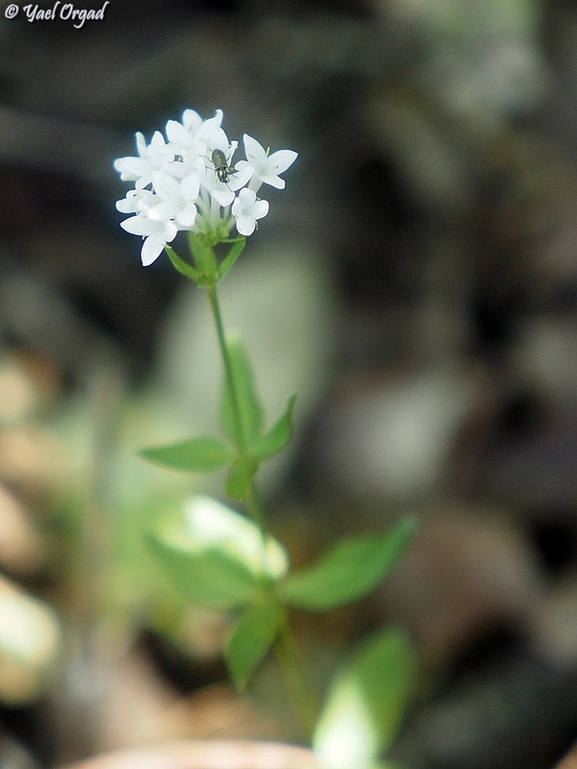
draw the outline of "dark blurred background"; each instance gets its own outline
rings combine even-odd
[[[112,170],[113,159],[134,153],[134,131],[150,135],[191,107],[207,118],[222,107],[229,139],[249,133],[266,146],[298,150],[284,193],[270,189],[271,210],[222,287],[230,318],[247,333],[270,419],[292,388],[300,391],[296,440],[285,461],[274,465],[263,480],[274,528],[287,542],[294,563],[304,563],[338,534],[382,526],[409,510],[420,516],[420,533],[387,585],[358,610],[333,613],[315,629],[306,616],[298,621],[320,683],[351,643],[390,618],[405,622],[414,634],[421,657],[421,684],[393,755],[408,769],[548,769],[577,735],[577,4],[569,0],[345,0],[341,2],[110,0],[104,19],[75,30],[70,21],[8,19],[0,1],[0,569],[0,766],[33,767],[75,759],[95,751],[173,737],[239,736],[296,739],[268,670],[248,700],[229,690],[218,654],[225,618],[183,606],[143,575],[150,567],[136,540],[159,506],[172,504],[185,490],[218,488],[150,468],[134,456],[139,446],[176,439],[207,427],[216,381],[204,356],[213,345],[202,294],[186,285],[163,256],[149,269],[140,267],[140,242],[122,231],[114,204],[128,189]],[[85,0],[77,8],[102,7]]]

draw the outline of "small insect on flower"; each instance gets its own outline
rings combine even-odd
[[[236,172],[234,168],[228,165],[227,159],[223,151],[216,149],[214,149],[211,157],[217,179],[221,182],[226,184],[231,176]]]

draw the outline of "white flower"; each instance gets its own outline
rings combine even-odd
[[[212,143],[214,149],[214,142],[224,143],[228,146],[228,140],[224,131],[221,127],[223,116],[223,110],[217,109],[214,116],[204,121],[197,131],[197,137],[206,142],[208,147]]]
[[[139,132],[136,133],[136,140],[137,148],[140,157],[126,157],[117,159],[114,163],[114,167],[121,175],[121,179],[125,181],[135,181],[135,188],[144,188],[152,182],[152,175],[156,170],[161,170],[174,159],[174,154],[170,146],[166,144],[161,133],[157,130],[153,135],[150,145],[147,145],[143,135]]]
[[[142,236],[144,240],[141,252],[141,258],[143,266],[148,266],[154,262],[162,252],[165,245],[174,239],[178,231],[176,225],[171,220],[156,221],[147,217],[139,214],[121,222],[121,227],[130,233]]]
[[[157,196],[150,190],[146,189],[134,189],[127,192],[125,198],[116,202],[116,209],[123,213],[147,213],[153,206],[157,204],[158,200]]]
[[[189,229],[193,225],[197,215],[197,208],[194,201],[198,198],[200,183],[198,174],[190,174],[179,182],[168,174],[157,171],[153,176],[153,187],[160,202],[148,211],[149,218],[158,221],[174,219],[180,229]]]
[[[193,137],[204,122],[198,113],[190,109],[186,109],[183,114],[181,123],[173,120],[169,120],[166,125],[166,135],[171,142],[179,136],[183,137],[185,143],[189,141],[187,137]],[[187,133],[183,135],[181,128]]]
[[[256,227],[256,220],[260,219],[267,215],[269,208],[269,203],[265,200],[256,199],[256,193],[252,190],[245,188],[240,191],[239,195],[235,200],[232,206],[231,212],[236,218],[236,228],[241,235],[250,236],[254,231]]]
[[[270,155],[257,140],[245,133],[243,139],[247,160],[238,162],[237,167],[242,168],[248,166],[254,168],[254,174],[251,181],[250,188],[257,192],[263,182],[278,189],[284,189],[285,181],[279,175],[288,169],[296,159],[299,154],[291,150],[280,150]]]
[[[175,155],[180,157],[184,163],[190,157],[193,166],[194,166],[199,155],[206,153],[206,141],[202,135],[197,135],[204,122],[200,116],[194,111],[189,109],[184,111],[181,123],[173,120],[169,120],[166,125],[166,133],[171,147]]]

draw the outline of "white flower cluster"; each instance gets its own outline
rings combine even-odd
[[[139,157],[118,158],[113,164],[123,180],[135,182],[135,187],[115,205],[120,212],[134,215],[120,223],[126,231],[144,237],[141,256],[144,267],[152,264],[162,252],[164,246],[175,238],[178,231],[185,230],[204,235],[215,243],[229,238],[233,224],[240,235],[249,236],[255,231],[257,221],[268,214],[269,203],[256,196],[263,182],[278,189],[285,188],[285,181],[279,177],[296,159],[297,153],[291,150],[280,150],[270,155],[255,139],[246,134],[243,138],[246,158],[231,166],[232,158],[239,143],[230,142],[221,126],[223,110],[217,110],[214,117],[204,120],[190,108],[183,113],[182,122],[169,120],[166,125],[166,140],[159,130],[155,132],[149,145],[141,133],[136,133],[136,143]]]

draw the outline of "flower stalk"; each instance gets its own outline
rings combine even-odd
[[[316,696],[310,684],[293,634],[290,626],[288,616],[286,612],[274,646],[275,652],[278,659],[288,693],[294,710],[298,717],[301,730],[307,741],[311,741],[316,723],[319,715],[319,708]]]
[[[244,134],[245,159],[232,166],[232,159],[238,143],[229,141],[221,126],[222,111],[218,110],[213,118],[204,121],[193,110],[186,110],[181,122],[167,121],[165,138],[157,131],[148,145],[141,134],[136,135],[139,157],[120,158],[114,164],[123,179],[135,182],[135,188],[116,204],[119,211],[133,215],[120,224],[124,229],[143,238],[141,257],[144,267],[153,264],[164,249],[176,270],[207,290],[224,370],[226,392],[229,398],[232,424],[231,435],[242,482],[229,483],[228,490],[234,489],[237,497],[245,499],[247,512],[260,532],[262,576],[270,574],[267,549],[267,530],[264,513],[254,477],[260,461],[251,456],[251,435],[241,403],[242,383],[238,381],[225,331],[218,293],[218,284],[233,266],[243,249],[247,238],[256,231],[258,221],[268,214],[269,202],[256,196],[263,183],[282,190],[286,183],[279,177],[296,159],[298,153],[282,149],[270,155],[254,138]],[[274,644],[288,691],[304,733],[310,738],[317,713],[317,706],[289,627],[287,611],[283,609],[281,626]],[[178,232],[187,231],[192,263],[183,259],[171,245]],[[230,243],[230,250],[219,263],[214,250],[219,243]],[[239,236],[230,237],[234,226]]]
[[[235,433],[238,437],[238,444],[237,449],[242,456],[245,452],[246,444],[243,421],[241,417],[238,392],[233,370],[229,351],[226,339],[216,284],[207,285],[207,289],[218,339],[219,346],[224,367],[227,387],[232,401],[233,418],[235,423]]]
[[[274,644],[275,651],[292,705],[305,738],[310,741],[318,714],[318,703],[309,682],[290,625],[286,610],[279,633]],[[240,411],[238,392],[226,339],[216,284],[207,287],[228,387],[231,395],[237,434],[240,438],[238,449],[241,454],[246,450],[246,443]],[[262,574],[270,573],[266,546],[267,530],[265,518],[256,483],[253,478],[250,483],[247,498],[247,512],[260,531],[262,542]]]

